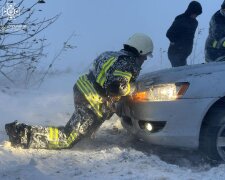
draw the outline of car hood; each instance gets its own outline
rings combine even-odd
[[[169,82],[179,82],[180,80],[184,80],[191,76],[202,76],[214,73],[221,71],[225,71],[225,62],[210,62],[212,63],[203,64],[191,65],[187,66],[183,66],[172,68],[156,71],[155,72],[147,73],[142,75],[138,78],[137,82],[148,82],[148,84],[168,83]]]

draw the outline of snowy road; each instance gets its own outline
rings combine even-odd
[[[212,167],[205,162],[200,160],[199,157],[190,152],[167,149],[156,147],[152,150],[149,146],[141,148],[145,144],[134,140],[121,128],[119,121],[111,121],[113,122],[107,121],[96,135],[96,138],[92,140],[87,139],[77,144],[77,146],[70,150],[62,150],[58,151],[50,150],[25,150],[12,148],[8,142],[2,142],[0,149],[0,179],[84,179],[135,179],[139,178],[144,179],[155,179],[159,180],[174,179],[224,179],[225,175],[225,166],[221,165],[216,167]],[[197,159],[191,158],[191,153],[195,158]],[[6,137],[1,134],[1,137],[7,138]]]

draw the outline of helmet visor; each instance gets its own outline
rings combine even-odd
[[[150,52],[146,54],[146,56],[152,58],[153,56],[152,52]]]

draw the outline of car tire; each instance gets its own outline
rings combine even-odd
[[[220,107],[216,107],[209,111],[203,124],[201,129],[200,140],[200,149],[210,160],[217,161],[225,161],[225,142],[223,146],[219,140],[224,137],[225,140],[225,108]]]

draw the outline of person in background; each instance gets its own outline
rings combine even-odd
[[[193,42],[196,29],[198,25],[198,20],[197,22],[196,17],[200,15],[202,12],[202,8],[200,3],[196,1],[192,1],[188,6],[187,10],[182,14],[177,16],[172,24],[168,30],[166,34],[167,38],[169,39],[170,43],[168,50],[168,57],[171,63],[172,67],[184,66],[187,65],[187,57],[191,54],[193,47]]]
[[[205,44],[205,61],[208,62],[223,60],[225,56],[225,1],[224,1],[221,6],[221,9],[216,12],[212,17],[210,21],[209,28],[209,34]]]
[[[124,45],[124,49],[115,52],[113,51],[108,51],[103,53],[94,60],[93,66],[88,73],[80,76],[76,82],[73,89],[74,93],[74,98],[75,110],[67,124],[62,127],[51,127],[53,126],[46,127],[29,125],[22,123],[16,121],[5,125],[6,131],[12,146],[25,148],[48,149],[59,149],[70,148],[80,140],[85,137],[89,137],[100,127],[103,122],[111,117],[116,110],[115,104],[118,102],[121,97],[131,95],[135,88],[132,84],[136,79],[139,74],[142,65],[149,55],[151,57],[153,50],[153,44],[150,37],[142,33],[136,33],[128,39],[128,40]]]

